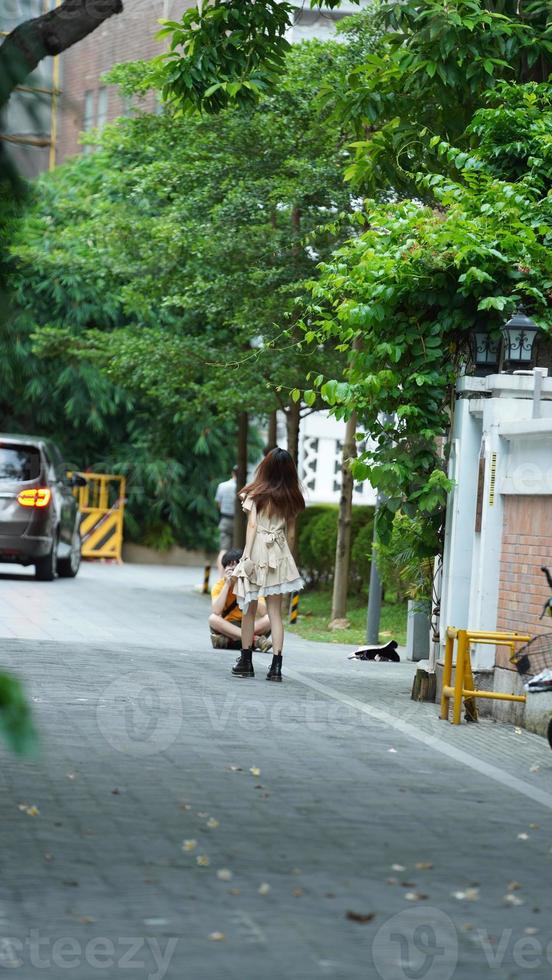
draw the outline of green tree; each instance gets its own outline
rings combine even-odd
[[[376,439],[375,447],[362,454],[352,467],[358,479],[367,478],[385,494],[384,522],[388,527],[399,508],[408,516],[423,514],[434,529],[434,549],[438,550],[440,525],[449,485],[437,447],[439,438],[448,433],[454,383],[459,372],[468,362],[468,334],[475,326],[497,331],[506,316],[522,301],[545,332],[552,326],[552,205],[549,151],[552,129],[552,93],[550,85],[531,83],[521,86],[501,83],[486,95],[486,107],[476,111],[464,137],[478,146],[467,153],[436,137],[424,141],[429,171],[417,174],[420,199],[388,202],[366,201],[364,215],[358,215],[365,230],[336,252],[312,287],[314,301],[305,329],[349,352],[350,362],[346,381],[324,380],[319,391],[340,417],[356,411],[365,429]],[[456,171],[455,179],[437,171],[442,158]],[[433,206],[421,203],[426,192],[436,201]],[[356,337],[362,340],[361,350],[350,349]]]
[[[236,412],[244,410],[259,416],[280,407],[288,414],[291,444],[296,437],[299,414],[323,404],[312,387],[301,408],[299,388],[309,367],[318,375],[336,361],[312,339],[298,348],[298,297],[307,300],[305,281],[315,275],[317,262],[328,257],[343,231],[334,218],[351,207],[350,192],[341,180],[343,137],[313,103],[319,77],[337,75],[345,54],[343,45],[314,43],[292,51],[281,83],[256,107],[223,111],[217,118],[138,114],[134,119],[121,120],[94,138],[99,149],[40,179],[32,208],[16,228],[12,250],[12,287],[21,315],[9,325],[11,356],[4,369],[13,379],[5,391],[4,412],[11,412],[10,427],[24,428],[30,415],[51,434],[60,436],[76,465],[98,464],[129,476],[131,530],[156,528],[163,514],[169,514],[178,540],[188,544],[192,530],[213,527],[213,511],[200,480],[225,476],[233,455]],[[29,333],[33,333],[35,353],[28,358]],[[26,398],[13,398],[18,383]]]

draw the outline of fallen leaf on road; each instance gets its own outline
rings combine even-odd
[[[479,898],[479,888],[468,888],[462,891],[458,891],[451,893],[454,898],[460,901],[477,901]]]
[[[297,897],[301,897],[304,893],[303,889],[299,887],[292,889],[292,896]]]
[[[354,921],[360,923],[366,923],[371,921],[375,918],[375,913],[371,913],[365,914],[355,912],[351,910],[346,910],[345,917],[349,920]]]
[[[402,887],[411,888],[415,888],[416,886],[417,885],[413,882],[407,881],[401,881],[401,883],[400,883]]]
[[[540,829],[540,825],[536,823],[530,823],[529,826],[530,829],[536,830]]]
[[[209,939],[212,941],[224,941],[225,939],[225,934],[221,932],[213,932],[209,935]]]
[[[271,886],[267,883],[265,882],[260,885],[258,889],[258,893],[261,895],[265,895],[269,893],[271,889]]]
[[[508,904],[515,906],[520,906],[524,904],[523,900],[514,894],[512,893],[508,893],[503,897],[503,901]]]
[[[232,871],[226,868],[221,869],[217,870],[217,876],[220,880],[227,881],[232,880],[233,875]]]
[[[203,854],[196,857],[196,861],[199,866],[209,866],[210,862],[210,860],[208,856]]]
[[[183,802],[179,804],[179,809],[183,810],[184,811],[188,811],[192,809],[191,805]]]
[[[253,776],[258,777],[262,774],[260,768],[256,767],[251,767],[249,771]]]
[[[414,892],[407,892],[404,896],[406,900],[411,901],[416,901],[425,900],[429,897],[426,894]]]
[[[232,889],[228,889],[228,893],[232,895],[240,895],[240,889],[238,888],[230,888]]]
[[[206,826],[211,829],[216,829],[219,825],[219,821],[214,818],[210,818],[207,822]]]
[[[507,891],[510,892],[516,891],[522,888],[522,886],[519,882],[515,881],[510,881],[507,885]]]
[[[80,924],[86,924],[84,925],[95,923],[96,919],[94,917],[83,915],[85,916],[80,916],[78,920]]]
[[[192,852],[197,846],[198,842],[194,839],[183,840],[182,849],[183,851]]]
[[[406,870],[406,867],[399,864],[393,864],[391,867],[392,870],[398,872],[402,872]]]
[[[19,804],[18,807],[19,810],[26,813],[30,816],[38,816],[40,813],[39,809],[34,805],[23,804]]]
[[[421,870],[428,870],[433,868],[433,863],[424,861],[420,862],[417,862],[415,865],[416,869]]]

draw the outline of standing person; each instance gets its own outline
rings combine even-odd
[[[274,655],[266,679],[272,681],[282,681],[282,654],[284,634],[281,607],[283,594],[299,591],[304,586],[291,552],[295,539],[295,517],[305,506],[294,461],[287,451],[276,447],[263,458],[253,479],[240,493],[243,508],[248,514],[246,542],[242,558],[234,570],[235,581],[234,590],[239,605],[243,612],[241,656],[231,671],[236,676],[253,678],[252,649],[254,626],[259,598],[265,596],[270,623]]]
[[[238,468],[236,464],[232,469],[232,476],[226,481],[219,483],[215,495],[215,502],[218,508],[220,516],[218,525],[220,538],[219,545],[219,552],[217,558],[217,568],[221,577],[223,574],[222,557],[224,553],[232,548],[235,510],[235,501],[237,490],[237,474]]]

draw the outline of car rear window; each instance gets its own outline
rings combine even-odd
[[[0,482],[24,482],[34,480],[40,475],[41,467],[40,451],[34,446],[19,446],[15,445],[5,446],[0,445]]]

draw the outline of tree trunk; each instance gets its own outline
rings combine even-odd
[[[277,445],[277,413],[275,409],[274,411],[270,413],[268,421],[267,449],[274,449]]]
[[[346,618],[351,546],[351,527],[353,488],[354,482],[349,462],[357,456],[355,438],[357,419],[354,412],[347,423],[342,454],[341,485],[334,578],[331,619],[332,621]]]
[[[247,482],[248,433],[248,414],[245,412],[240,412],[238,418],[237,469],[237,486],[238,494]],[[233,540],[233,546],[237,548],[243,548],[245,544],[245,539],[247,518],[242,509],[240,497],[236,495],[234,519]]]
[[[296,465],[298,465],[299,439],[300,421],[300,402],[292,402],[286,410],[287,444],[288,451],[292,457]]]
[[[14,88],[23,81],[37,66],[43,58],[59,54],[91,33],[108,18],[123,11],[123,0],[65,0],[60,6],[40,16],[25,21],[16,27],[6,38],[0,48],[0,107],[5,104]]]

